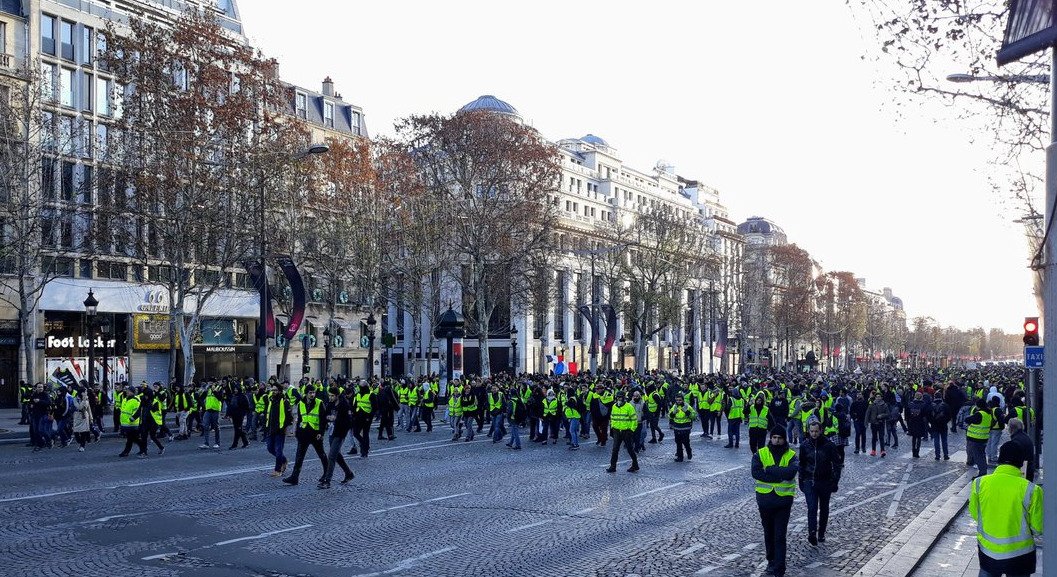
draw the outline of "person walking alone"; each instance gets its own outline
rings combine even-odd
[[[346,484],[354,478],[354,474],[345,461],[341,452],[342,445],[352,426],[353,420],[353,411],[348,399],[337,387],[330,387],[326,419],[331,425],[329,450],[327,454],[327,465],[323,476],[319,482],[317,489],[329,489],[335,466],[340,466],[344,473],[344,477],[340,484]],[[369,423],[367,427],[368,433],[364,436],[369,440]],[[364,456],[368,450],[364,448]]]
[[[752,458],[751,474],[755,481],[756,500],[763,528],[768,572],[776,577],[784,577],[786,570],[786,543],[789,519],[796,488],[796,479],[799,469],[799,462],[795,452],[787,446],[785,430],[776,428],[771,432],[769,444],[757,452]]]
[[[287,428],[290,418],[290,404],[279,383],[274,382],[270,385],[271,391],[265,404],[264,419],[264,433],[267,450],[275,459],[275,466],[271,476],[279,477],[286,471],[288,460],[283,453]]]

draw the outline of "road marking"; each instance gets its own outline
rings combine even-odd
[[[383,453],[379,453],[378,456],[385,456],[402,453],[442,448],[465,445],[467,441],[461,441],[457,442],[451,442],[447,444],[441,444],[433,446],[418,447],[403,449],[394,449]],[[489,439],[481,439],[479,440],[469,441],[469,443],[481,443]]]
[[[413,567],[417,562],[457,549],[457,547],[452,546],[437,550],[428,552],[418,556],[400,561],[392,568],[381,571],[359,574],[351,577],[379,577],[383,575],[388,575],[405,571]]]
[[[888,490],[872,497],[867,498],[850,505],[837,509],[831,510],[830,515],[831,518],[836,515],[859,507],[880,499],[894,494],[896,490]],[[963,473],[959,470],[951,470],[909,484],[904,488],[908,489],[955,473]],[[806,515],[792,520],[793,523],[803,523],[807,520]]]
[[[744,545],[743,550],[747,551],[752,550],[758,547],[759,547],[759,543],[751,543],[745,546]]]
[[[709,565],[695,572],[695,575],[704,575],[709,573],[718,568],[718,567],[713,565]]]
[[[633,461],[630,459],[624,459],[626,460],[617,461],[616,465],[628,464],[626,463],[630,463]],[[603,468],[607,468],[610,466],[607,464],[603,465],[599,465]]]
[[[572,514],[576,515],[580,515],[585,514],[594,510],[598,508],[599,507],[591,507],[577,511]]]
[[[637,498],[655,493],[662,491],[680,486],[685,484],[685,482],[678,482],[676,483],[660,487],[633,495],[627,498],[632,499]]]
[[[227,545],[239,542],[262,539],[271,536],[283,533],[300,530],[312,527],[311,523],[299,526],[262,533],[257,535],[238,538],[219,542],[213,545],[214,547]]]
[[[274,467],[254,467],[195,475],[183,477],[163,479],[124,484],[115,486],[114,488],[127,487],[138,487],[193,480],[207,479],[228,476],[252,472],[256,472],[274,470]]]
[[[133,517],[148,515],[155,513],[156,512],[142,512],[138,513],[123,514],[107,516],[87,521],[81,522],[83,524],[101,522],[105,522],[109,521],[113,519]]]
[[[815,569],[823,565],[823,563],[819,561],[810,564],[806,566],[806,568],[811,569]]]
[[[246,541],[263,539],[271,536],[288,532],[300,530],[312,527],[311,523],[299,526],[276,530],[263,533],[256,535],[232,539],[183,551],[158,554],[140,558],[147,561],[167,558],[172,556],[181,555],[193,551],[213,548],[228,545],[235,543]]]
[[[745,466],[738,466],[699,477],[695,477],[695,480],[710,478],[737,470],[745,468]]]
[[[472,493],[466,492],[457,494],[434,498],[425,500],[423,502],[427,503],[440,501],[459,497],[469,495]]]
[[[506,530],[506,533],[512,533],[544,525],[550,523],[554,521],[553,519],[549,519],[541,521],[521,526]]]
[[[851,550],[849,549],[845,549],[837,551],[830,555],[830,558],[836,558],[841,557],[851,552]]]
[[[907,487],[907,483],[911,472],[913,470],[914,464],[912,463],[908,465],[900,483],[897,487],[894,494],[892,502],[887,512],[887,517],[892,518],[896,516],[900,502]]]
[[[457,494],[434,498],[390,507],[372,511],[369,514],[377,514],[400,509],[411,507],[428,503],[440,501],[459,497],[471,494],[469,493],[461,493]]]
[[[677,551],[677,555],[683,556],[691,554],[705,547],[705,544],[698,543],[678,552]]]
[[[732,553],[727,555],[726,555],[721,558],[724,561],[728,561],[728,562],[741,557],[742,555],[738,553]]]

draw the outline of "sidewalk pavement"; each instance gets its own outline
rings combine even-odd
[[[911,575],[915,577],[977,577],[979,570],[976,536],[976,522],[970,517],[967,506],[923,559],[918,567]],[[1037,574],[1043,575],[1041,547],[1037,554]]]

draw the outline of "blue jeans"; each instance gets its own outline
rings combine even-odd
[[[50,441],[51,442],[53,435],[53,422],[47,414],[37,419],[37,431],[38,447],[46,447]]]
[[[502,412],[493,415],[490,429],[492,433],[492,437],[494,442],[501,440],[505,433],[503,423],[504,415]]]
[[[405,430],[407,432],[411,432],[413,428],[418,429],[420,428],[419,419],[420,407],[416,406],[408,406],[408,418]]]
[[[581,429],[583,432],[583,438],[588,438],[590,434],[591,428],[591,414],[589,410],[582,415],[581,420]]]
[[[521,448],[520,428],[518,424],[512,421],[511,423],[510,430],[511,438],[510,442],[510,446],[517,448]]]
[[[987,457],[992,462],[998,462],[998,451],[1002,436],[1004,430],[998,429],[1000,430],[991,430],[989,434],[989,439],[987,445]]]
[[[942,457],[948,457],[948,430],[944,424],[940,431],[932,431],[932,437],[934,444],[935,454],[938,459],[941,454],[940,451],[942,442]]]
[[[790,418],[785,425],[788,443],[799,443],[800,431],[800,423],[799,419]]]
[[[868,428],[864,421],[853,420],[855,443],[855,452],[866,452],[866,433]]]
[[[801,488],[804,494],[808,510],[808,531],[813,534],[817,532],[821,534],[825,534],[828,522],[831,492],[827,490],[816,490],[815,485],[813,481],[807,481],[801,484]]]
[[[284,456],[283,451],[285,443],[285,434],[280,430],[277,434],[267,437],[267,451],[275,457],[275,471],[280,471],[283,465],[287,463],[288,459]]]
[[[66,444],[69,442],[71,435],[67,432],[71,417],[67,416],[57,420],[56,425],[57,429],[56,433],[59,437],[61,443]]]
[[[971,439],[967,439],[966,445],[966,449],[970,466],[975,465],[978,469],[978,476],[983,476],[988,474],[988,467],[986,459],[986,442]]]
[[[728,420],[728,445],[740,444],[740,420]]]
[[[579,439],[580,423],[580,419],[576,418],[569,419],[569,428],[571,439],[571,446],[579,448]]]

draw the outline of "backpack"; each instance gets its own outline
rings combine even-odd
[[[921,416],[922,412],[922,405],[917,403],[911,404],[909,413],[911,417],[916,418]]]
[[[898,421],[900,417],[900,411],[897,403],[889,406],[889,415],[888,420],[893,421]]]
[[[835,416],[837,416],[838,422],[838,435],[842,437],[847,437],[851,436],[851,431],[850,420],[846,413],[839,413]]]

